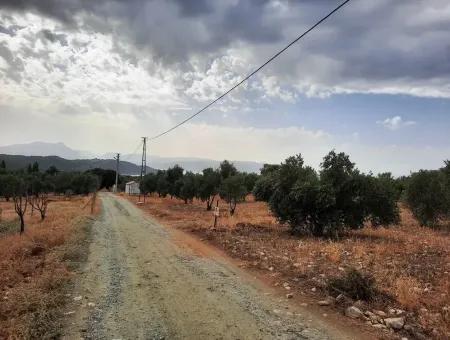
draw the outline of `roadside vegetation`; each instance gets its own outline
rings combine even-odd
[[[99,213],[99,202],[93,202],[91,193],[97,190],[100,179],[95,174],[61,173],[54,168],[46,172],[40,172],[37,162],[22,171],[8,171],[6,163],[2,162],[0,168],[0,339],[50,339],[59,337],[63,318],[65,304],[70,297],[66,296],[72,277],[72,272],[86,256],[88,243],[84,242],[89,236],[91,213]]]
[[[244,265],[262,273],[270,283],[285,290],[287,298],[296,298],[309,303],[311,299],[324,308],[336,308],[349,317],[362,320],[387,334],[423,339],[430,338],[447,338],[450,334],[449,304],[450,298],[450,247],[449,226],[450,188],[449,161],[445,162],[442,169],[421,171],[397,179],[388,173],[375,175],[361,173],[347,155],[332,151],[324,157],[319,172],[305,165],[300,155],[289,158],[280,165],[264,165],[260,175],[252,175],[251,184],[245,184],[249,174],[241,174],[228,162],[224,162],[219,169],[205,169],[202,174],[185,173],[177,166],[175,180],[171,169],[147,176],[140,187],[151,196],[140,207],[166,224],[193,232],[225,250],[232,256],[242,261]],[[213,228],[214,217],[210,210],[218,203],[220,210],[217,227]],[[154,186],[145,186],[150,179]],[[137,203],[138,197],[128,197]]]

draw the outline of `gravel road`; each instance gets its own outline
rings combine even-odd
[[[87,262],[81,273],[67,313],[67,326],[63,333],[65,339],[271,339],[319,339],[346,338],[341,334],[332,334],[311,324],[311,316],[298,312],[287,305],[286,301],[274,297],[243,278],[240,269],[228,263],[195,255],[174,241],[167,229],[149,217],[127,200],[108,194],[102,194],[103,212],[93,226],[93,234]]]

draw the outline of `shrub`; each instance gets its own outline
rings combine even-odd
[[[274,191],[275,180],[276,176],[274,173],[270,173],[266,175],[261,175],[256,182],[253,189],[253,196],[254,194],[256,200],[259,201],[263,201],[268,202],[270,199]]]
[[[420,171],[412,174],[409,183],[406,193],[406,202],[414,215],[422,226],[435,226],[439,219],[449,215],[449,198],[448,190],[446,187],[446,179],[445,172],[435,170],[431,171],[427,170],[420,170]]]
[[[327,284],[327,288],[330,294],[343,294],[355,300],[371,301],[377,293],[375,286],[375,279],[371,275],[362,273],[355,269],[351,267],[344,275],[340,277],[331,279]]]
[[[359,173],[347,155],[332,151],[325,157],[321,167],[320,175],[310,167],[304,165],[301,155],[288,158],[274,174],[273,182],[269,183],[267,192],[263,192],[266,199],[269,195],[271,187],[273,190],[269,202],[270,209],[281,222],[289,224],[294,231],[305,231],[316,236],[335,235],[346,228],[355,229],[361,228],[366,220],[370,220],[374,225],[394,223],[398,221],[398,212],[395,192],[390,186],[390,181]]]

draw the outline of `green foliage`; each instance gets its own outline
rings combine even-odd
[[[151,173],[144,176],[140,184],[140,191],[145,194],[150,194],[157,191],[157,184],[158,178],[157,174],[156,174]]]
[[[157,174],[156,191],[158,193],[159,197],[166,197],[166,196],[169,192],[169,182],[167,181],[165,172],[160,170]]]
[[[54,186],[55,193],[60,194],[65,194],[71,192],[73,192],[72,187],[72,181],[75,175],[74,173],[66,172],[60,172],[53,176],[52,179]]]
[[[384,173],[377,176],[376,178],[371,176],[364,176],[368,186],[364,195],[368,218],[374,226],[385,225],[399,222],[399,212],[397,203],[400,198],[402,190],[398,187],[398,182],[394,179],[390,173]]]
[[[78,174],[74,176],[71,182],[71,187],[72,191],[76,194],[82,194],[86,195],[90,193],[94,192],[99,189],[100,182],[98,177],[92,174],[88,173],[81,173],[83,174]]]
[[[244,173],[243,176],[244,176],[244,180],[247,191],[247,193],[251,193],[252,192],[259,177],[256,173]]]
[[[0,169],[6,169],[6,165],[5,160],[2,160],[0,163]]]
[[[220,163],[220,168],[219,166],[220,174],[222,179],[226,179],[237,174],[238,172],[236,168],[233,163],[229,162],[228,160],[224,160],[224,161]]]
[[[254,196],[257,201],[263,201],[268,202],[270,199],[275,189],[276,177],[276,173],[272,172],[273,173],[268,173],[259,177],[254,186],[253,191],[252,191]]]
[[[5,198],[8,202],[10,198],[14,196],[16,188],[17,188],[17,183],[18,177],[14,175],[10,174],[6,174],[4,175],[0,175],[0,196],[6,197]]]
[[[372,276],[368,274],[364,274],[353,268],[345,273],[342,277],[332,279],[328,282],[327,287],[331,294],[344,294],[349,297],[355,300],[371,301],[376,296],[377,292],[375,285],[375,280]]]
[[[166,178],[168,185],[168,192],[171,196],[172,197],[178,197],[180,192],[178,191],[181,189],[181,185],[179,181],[183,176],[184,169],[178,165],[173,166],[175,167],[169,168],[166,172]]]
[[[115,170],[96,168],[91,170],[86,171],[86,173],[89,173],[94,175],[98,177],[99,181],[99,189],[103,189],[104,188],[109,190],[111,188],[115,185],[116,172]]]
[[[198,181],[196,175],[191,172],[189,172],[184,175],[182,179],[178,180],[180,181],[179,185],[181,185],[179,191],[179,195],[178,197],[186,202],[187,204],[189,200],[190,201],[192,202],[197,193]]]
[[[361,228],[367,219],[374,225],[394,223],[398,221],[398,213],[396,196],[392,186],[392,178],[385,175],[378,178],[368,175],[360,174],[346,154],[332,151],[324,157],[319,175],[311,167],[305,166],[301,155],[290,157],[276,170],[267,173],[256,187],[256,196],[260,199],[269,200],[269,207],[282,223],[286,223],[292,227],[293,231],[302,231],[318,236],[328,235],[333,236],[347,228],[354,229]]]
[[[226,201],[229,205],[230,210],[230,214],[233,215],[235,211],[238,202],[243,201],[247,193],[247,189],[245,185],[245,177],[241,174],[236,174],[236,175],[228,177],[222,181],[220,188],[220,197]]]
[[[414,215],[422,226],[435,226],[440,219],[449,216],[450,205],[449,192],[449,187],[448,163],[446,163],[446,167],[440,170],[421,170],[412,174],[406,192],[406,202]]]
[[[261,174],[255,183],[253,190],[253,195],[257,201],[262,201],[269,202],[272,195],[275,190],[275,185],[277,176],[277,172],[280,170],[280,165],[264,164],[261,170]]]
[[[55,176],[58,172],[59,174],[59,170],[53,165],[52,165],[46,170],[46,174],[48,174],[52,176]]]

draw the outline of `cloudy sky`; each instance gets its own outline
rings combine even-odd
[[[187,117],[234,84],[338,4],[336,0],[240,0],[218,1],[196,0],[64,0],[0,0],[0,145],[37,141],[64,142],[70,147],[99,153],[110,152],[130,153],[137,146],[140,136],[151,136],[159,133]],[[332,149],[348,152],[361,170],[386,171],[401,174],[421,168],[438,168],[450,154],[450,2],[446,0],[353,0],[338,13],[243,86],[188,124],[149,145],[149,151],[157,155],[278,162],[295,153],[302,153],[308,164],[317,166],[325,153]]]

